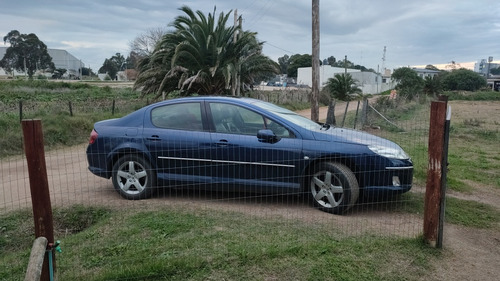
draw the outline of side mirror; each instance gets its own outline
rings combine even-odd
[[[268,129],[262,129],[264,130],[259,130],[257,134],[257,137],[260,142],[271,143],[275,143],[279,141],[280,139],[279,137],[275,135],[273,131]]]

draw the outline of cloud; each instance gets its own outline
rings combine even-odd
[[[183,13],[177,10],[184,5],[207,14],[214,11],[228,13],[236,8],[243,19],[243,28],[258,33],[258,39],[267,42],[264,46],[264,54],[276,60],[283,55],[311,53],[311,0],[263,0],[241,1],[219,0],[187,0],[183,1],[127,0],[88,1],[25,0],[11,1],[0,10],[0,35],[4,36],[13,28],[23,33],[34,33],[50,48],[67,49],[86,64],[95,67],[101,66],[104,60],[119,52],[125,55],[129,52],[128,43],[140,34],[151,28],[165,27]],[[471,1],[463,0],[419,1],[367,0],[338,0],[334,1],[320,1],[320,57],[325,58],[332,55],[339,59],[347,55],[351,61],[375,69],[382,64],[383,47],[387,47],[385,65],[390,68],[401,66],[446,63],[450,61],[475,61],[491,56],[500,57],[497,39],[500,35],[500,3],[496,0]],[[229,24],[233,20],[231,14]]]

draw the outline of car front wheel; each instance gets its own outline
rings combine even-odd
[[[340,214],[352,207],[357,201],[359,194],[359,186],[356,178],[352,171],[343,164],[331,162],[324,162],[316,166],[310,179],[309,187],[313,203],[319,209],[329,213]]]
[[[119,192],[121,196],[127,199],[134,200],[149,198],[152,194],[152,190],[155,184],[155,174],[150,165],[149,162],[140,156],[134,155],[127,155],[120,158],[113,166],[112,179],[114,188]]]

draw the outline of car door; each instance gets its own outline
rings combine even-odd
[[[285,188],[299,188],[300,184],[299,162],[302,156],[302,141],[282,125],[253,110],[234,104],[218,102],[209,102],[207,106],[211,122],[213,148],[211,154],[215,169],[214,182],[237,186],[243,186],[247,189],[262,191],[277,192]],[[259,132],[272,133],[273,129],[277,134],[276,138],[257,138]]]
[[[143,131],[144,141],[151,154],[152,158],[156,163],[158,178],[166,182],[166,184],[183,183],[210,183],[212,180],[212,173],[210,157],[210,150],[212,143],[210,133],[205,129],[204,110],[202,110],[201,102],[185,102],[158,106],[154,108],[150,111]]]

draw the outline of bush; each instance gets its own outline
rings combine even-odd
[[[487,85],[486,79],[479,74],[471,70],[465,69],[461,69],[455,70],[442,74],[442,85],[444,90],[455,91],[476,91]]]
[[[449,92],[445,92],[444,95],[448,96],[449,101],[450,100],[458,100],[489,101],[500,101],[500,95],[498,92],[490,91],[469,92],[465,91],[451,91]]]
[[[423,92],[424,86],[424,80],[418,75],[416,71],[408,67],[401,67],[403,68],[396,69],[391,77],[399,83],[396,87],[399,95],[407,98],[410,100],[418,96]]]

